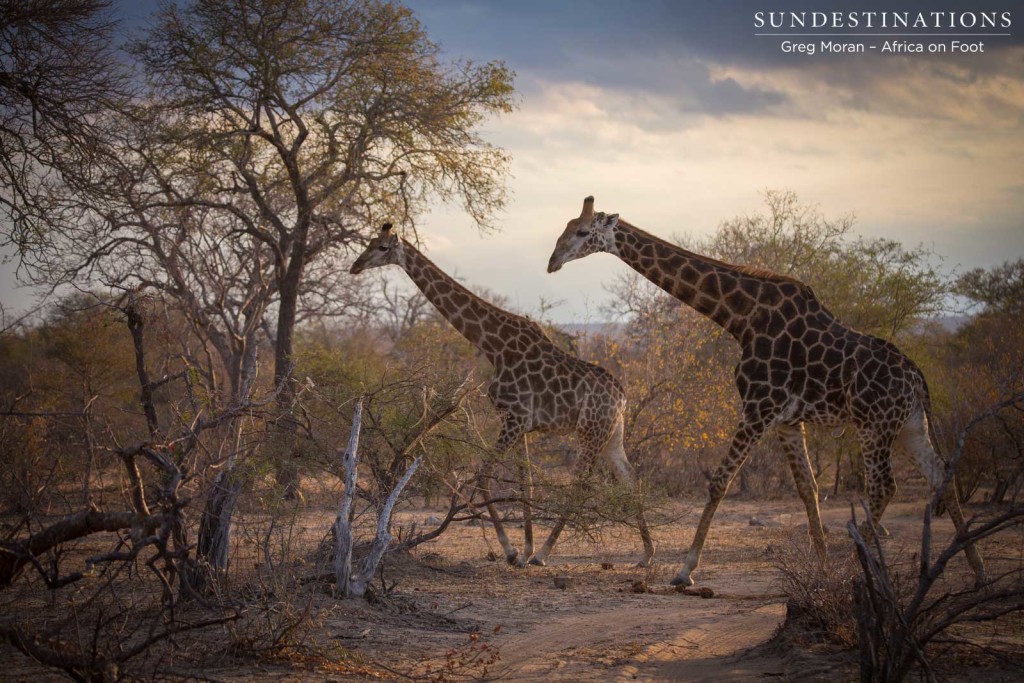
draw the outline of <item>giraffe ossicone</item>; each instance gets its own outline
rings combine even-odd
[[[708,498],[683,567],[671,583],[691,585],[715,511],[752,447],[771,427],[775,429],[809,519],[809,534],[820,559],[825,559],[827,548],[820,519],[817,487],[804,440],[804,424],[854,424],[861,444],[871,519],[877,525],[896,488],[891,465],[891,453],[895,448],[912,456],[933,487],[940,485],[945,468],[933,446],[930,425],[930,400],[926,381],[920,369],[892,343],[846,327],[820,303],[811,288],[797,279],[751,266],[733,265],[688,251],[644,231],[620,219],[617,214],[594,213],[594,196],[586,197],[580,217],[569,220],[549,259],[548,272],[556,272],[567,262],[603,251],[617,256],[644,277],[728,331],[743,349],[735,375],[742,402],[741,417],[728,454],[710,477]],[[943,502],[959,532],[966,526],[954,483],[945,488]],[[986,582],[983,561],[973,544],[964,550],[979,585]]]
[[[626,398],[621,384],[606,370],[566,352],[554,344],[536,322],[503,310],[475,295],[424,256],[414,246],[394,233],[390,224],[385,224],[352,265],[350,272],[356,275],[370,268],[392,265],[400,266],[421,291],[456,330],[483,353],[494,368],[487,395],[503,419],[495,450],[500,455],[514,448],[522,448],[522,457],[518,458],[524,502],[524,548],[521,554],[510,543],[490,494],[490,472],[494,462],[486,463],[481,474],[488,512],[508,562],[519,564],[544,564],[567,520],[559,518],[543,546],[534,555],[532,537],[530,475],[524,435],[533,431],[573,432],[579,445],[575,469],[577,475],[588,472],[602,457],[619,480],[636,487],[636,480],[622,444]],[[642,507],[636,516],[645,552],[639,564],[649,565],[655,551]]]

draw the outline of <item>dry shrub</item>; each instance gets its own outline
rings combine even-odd
[[[227,652],[238,655],[248,655],[259,659],[287,661],[293,656],[307,649],[310,645],[309,637],[312,630],[320,625],[319,612],[315,607],[311,594],[280,594],[268,592],[251,599],[246,606],[242,619],[228,626],[229,640]]]
[[[784,590],[788,597],[787,608],[787,625],[796,627],[799,634],[817,641],[824,641],[851,648],[857,643],[857,626],[853,612],[853,583],[860,570],[850,552],[832,552],[824,563],[820,562],[810,545],[800,538],[775,549],[774,565],[782,572]]]
[[[312,635],[322,624],[323,616],[314,590],[305,586],[305,578],[325,570],[327,566],[311,565],[306,561],[310,544],[315,547],[298,526],[298,518],[285,510],[277,510],[275,514],[240,525],[241,543],[251,553],[258,553],[259,560],[253,568],[235,568],[233,577],[225,587],[233,599],[245,606],[242,618],[228,627],[228,653],[266,660],[287,661],[314,647]],[[237,553],[241,560],[247,553]]]
[[[426,660],[420,663],[410,671],[400,671],[378,662],[377,666],[404,679],[437,683],[451,683],[457,681],[482,681],[505,677],[505,672],[495,670],[501,659],[500,648],[487,641],[492,634],[485,634],[475,631],[468,634],[468,641],[447,650],[442,660]],[[493,635],[500,633],[501,625],[493,630]]]

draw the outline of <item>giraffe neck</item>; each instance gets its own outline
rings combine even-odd
[[[723,328],[743,344],[748,343],[752,332],[760,331],[772,309],[777,309],[783,300],[806,297],[814,298],[809,288],[797,280],[751,267],[736,266],[694,253],[652,235],[620,219],[615,229],[615,244],[619,257],[639,273],[674,297],[685,303]]]
[[[487,356],[492,365],[499,366],[506,350],[505,336],[522,333],[525,327],[535,331],[537,336],[547,339],[536,325],[532,322],[503,310],[478,297],[437,266],[409,243],[403,239],[405,255],[404,269],[424,295],[453,326],[458,332]]]

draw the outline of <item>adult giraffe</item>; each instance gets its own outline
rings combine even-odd
[[[803,423],[835,425],[854,423],[862,449],[871,517],[877,525],[896,488],[890,458],[894,446],[912,455],[933,487],[943,481],[944,467],[930,442],[930,403],[926,379],[914,363],[889,342],[847,328],[819,302],[811,288],[796,279],[753,267],[732,265],[685,250],[619,219],[618,214],[594,213],[594,197],[585,198],[581,215],[569,221],[549,260],[548,273],[558,271],[566,262],[599,252],[614,254],[643,276],[728,331],[742,346],[742,356],[734,372],[742,403],[741,419],[727,456],[710,477],[708,498],[683,567],[671,584],[691,585],[715,511],[752,447],[770,427],[775,427],[809,519],[809,533],[819,557],[825,558],[826,546],[819,513],[817,487],[806,451]],[[965,523],[954,486],[948,486],[943,501],[959,532]],[[984,582],[984,565],[973,544],[965,552],[979,584]]]
[[[589,470],[599,456],[603,456],[617,478],[635,486],[635,479],[623,446],[623,429],[626,400],[622,385],[605,369],[582,360],[558,348],[535,322],[500,309],[473,294],[425,257],[407,241],[398,237],[388,222],[353,264],[350,273],[357,274],[367,269],[393,264],[401,267],[438,311],[469,341],[483,352],[495,369],[487,394],[503,420],[495,450],[501,455],[521,442],[530,431],[574,432],[578,442],[577,473]],[[492,502],[487,507],[508,563],[543,565],[565,525],[565,517],[559,519],[541,549],[534,555],[528,499],[524,506],[524,547],[522,555],[511,545]],[[649,566],[655,550],[642,509],[637,518],[645,552],[640,565]],[[521,473],[524,487],[530,476],[525,467]],[[489,484],[485,484],[485,495],[491,500]]]

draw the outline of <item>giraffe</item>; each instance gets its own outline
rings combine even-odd
[[[425,257],[415,247],[392,232],[392,225],[387,222],[351,266],[351,274],[391,264],[400,266],[453,327],[484,354],[495,369],[487,394],[503,419],[495,450],[499,456],[526,439],[525,434],[534,431],[575,432],[579,454],[574,468],[576,475],[591,469],[600,455],[619,480],[636,487],[636,480],[623,446],[625,394],[620,382],[601,367],[582,360],[558,348],[535,322],[500,309],[473,294]],[[521,468],[520,476],[524,491],[524,547],[521,555],[511,544],[492,502],[487,508],[507,561],[522,566],[527,563],[543,566],[566,522],[564,517],[557,520],[547,540],[534,555],[529,508],[529,465]],[[636,517],[645,550],[640,565],[649,566],[655,550],[642,509]],[[484,483],[484,496],[491,501],[488,483]],[[488,482],[490,470],[486,464],[482,479]]]
[[[826,545],[818,507],[817,486],[806,450],[804,423],[834,425],[853,423],[863,452],[870,518],[877,525],[896,487],[890,460],[894,448],[913,457],[934,489],[943,481],[945,469],[932,444],[929,391],[921,370],[892,343],[848,328],[820,303],[810,287],[797,279],[750,266],[733,265],[691,252],[654,236],[620,219],[618,214],[595,213],[593,196],[585,198],[581,215],[569,221],[549,258],[548,273],[558,271],[565,263],[598,252],[612,253],[653,283],[728,331],[742,345],[741,359],[735,369],[735,381],[742,401],[741,418],[726,457],[710,476],[709,495],[684,564],[671,583],[691,586],[713,517],[732,480],[746,460],[750,448],[773,426],[807,512],[810,537],[820,559],[825,559]],[[954,486],[947,486],[942,501],[959,532],[966,526]],[[964,551],[979,585],[985,582],[983,562],[975,546]]]

